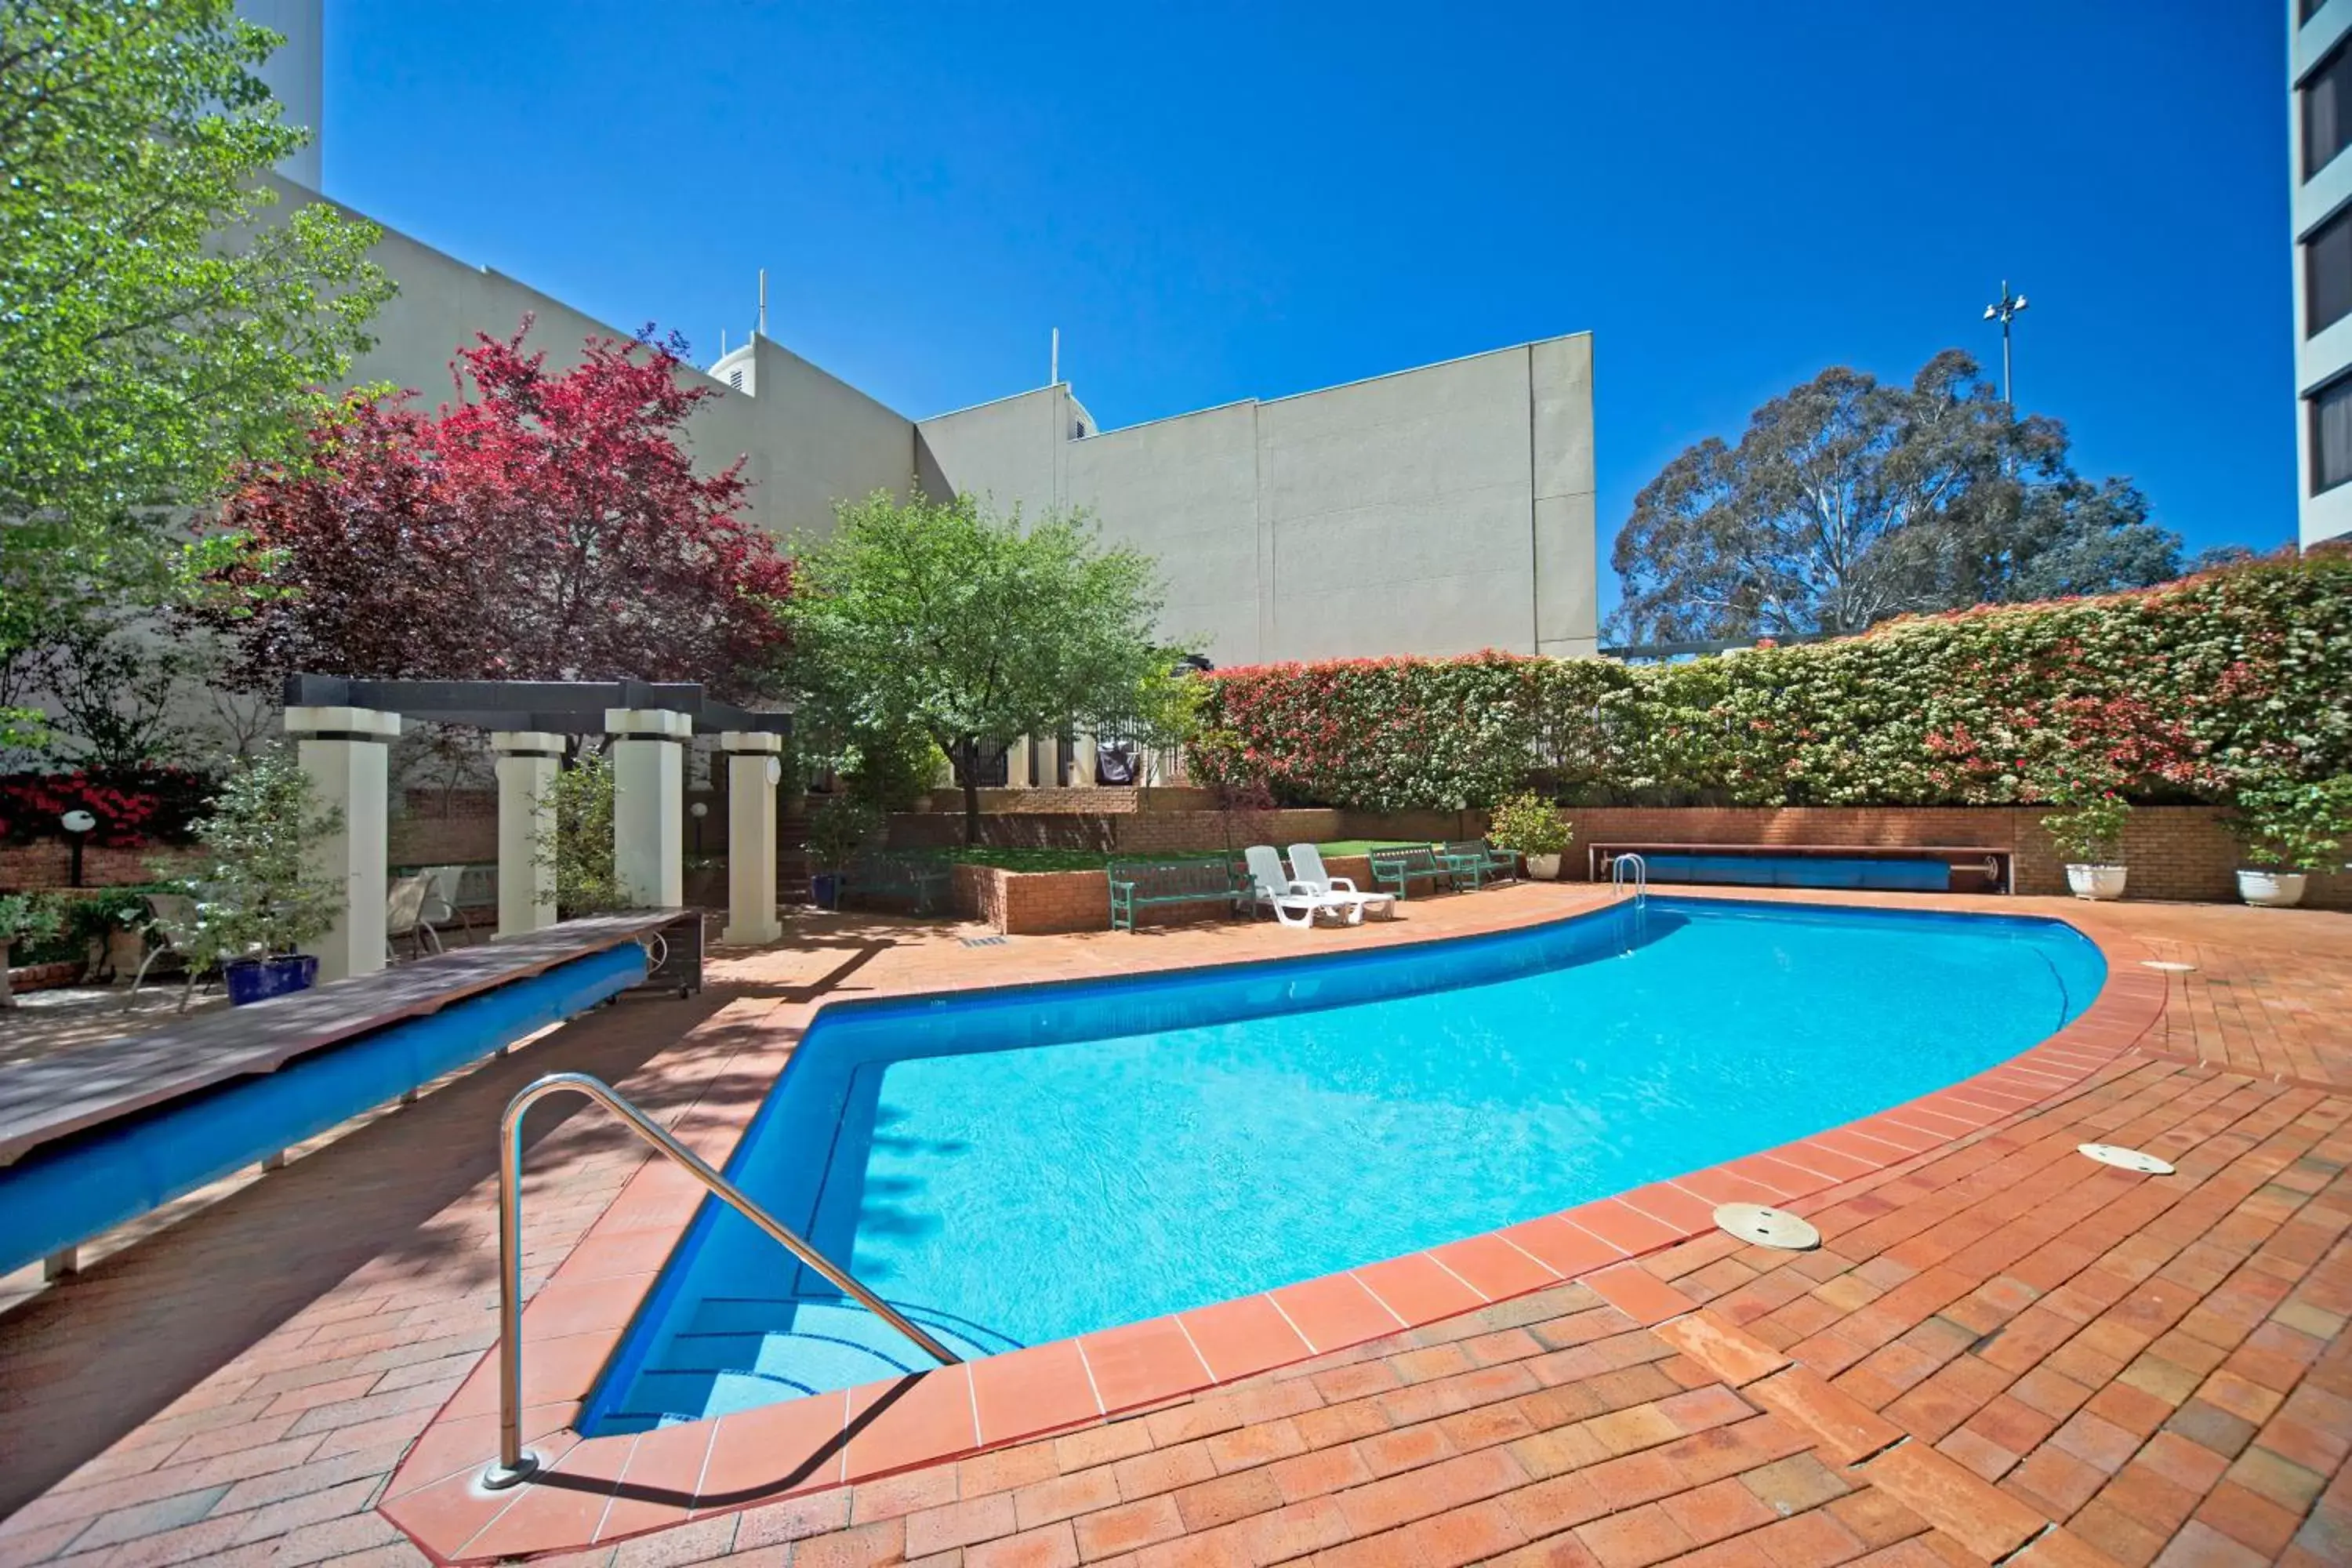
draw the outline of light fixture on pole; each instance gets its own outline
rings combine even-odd
[[[2003,279],[2000,300],[1985,308],[1983,320],[2000,321],[2002,332],[2003,372],[2002,387],[2003,401],[2013,408],[2011,341],[2012,318],[2027,309],[2029,301],[2022,294],[2012,294],[2008,281]]]

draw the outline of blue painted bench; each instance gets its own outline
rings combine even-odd
[[[569,921],[530,935],[454,950],[378,973],[0,1068],[0,1274],[41,1258],[67,1258],[79,1243],[378,1106],[646,981],[646,939],[697,914],[651,910]]]

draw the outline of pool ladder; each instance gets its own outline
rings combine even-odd
[[[805,1265],[883,1320],[944,1366],[962,1359],[855,1279],[804,1239],[764,1211],[742,1192],[599,1079],[583,1073],[562,1072],[541,1078],[512,1097],[501,1119],[499,1204],[499,1458],[481,1478],[481,1484],[492,1490],[514,1486],[537,1472],[539,1460],[521,1447],[520,1416],[522,1375],[520,1181],[522,1162],[521,1123],[530,1106],[557,1093],[577,1093],[603,1106],[661,1154],[688,1171],[711,1194],[770,1236]]]
[[[1640,853],[1627,852],[1613,856],[1611,869],[1613,898],[1622,896],[1630,865],[1634,898],[1637,905],[1646,904],[1647,863]]]

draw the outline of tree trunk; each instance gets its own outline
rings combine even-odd
[[[964,843],[968,847],[979,843],[981,820],[978,767],[979,742],[968,737],[957,744],[956,769],[964,796]]]

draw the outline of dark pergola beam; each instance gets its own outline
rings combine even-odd
[[[284,698],[287,707],[352,707],[395,713],[408,719],[475,726],[495,731],[531,731],[568,734],[603,734],[606,710],[615,709],[653,710],[687,713],[701,731],[725,731],[790,735],[793,730],[790,711],[753,711],[709,697],[699,683],[382,679],[295,674],[285,679]]]

